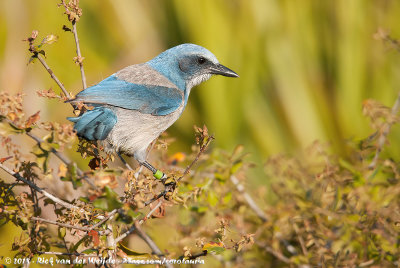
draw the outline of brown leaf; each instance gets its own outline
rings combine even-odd
[[[158,208],[153,212],[151,216],[154,218],[163,218],[165,215],[165,203],[163,202],[160,206],[159,208]],[[153,208],[155,205],[155,203],[151,203],[150,208]]]
[[[39,95],[37,96],[49,98],[51,99],[52,98],[60,98],[60,96],[55,93],[51,87],[49,90],[38,90],[36,93]]]
[[[2,164],[6,161],[12,158],[12,156],[7,156],[9,157],[0,158],[0,163]]]
[[[34,124],[40,119],[40,114],[39,116],[40,111],[38,111],[38,112],[30,116],[27,120],[25,124],[25,128],[29,128],[30,127]]]
[[[92,237],[92,241],[93,241],[95,247],[97,247],[100,243],[99,235],[97,231],[93,230],[92,230],[88,232],[88,235]]]

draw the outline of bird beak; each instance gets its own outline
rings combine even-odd
[[[228,77],[239,77],[239,75],[237,73],[221,64],[217,64],[210,67],[210,72],[211,74],[220,75]]]

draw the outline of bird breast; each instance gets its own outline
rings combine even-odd
[[[117,123],[109,134],[106,140],[107,144],[103,144],[107,152],[119,152],[121,151],[132,155],[140,153],[145,152],[150,143],[158,137],[163,132],[173,124],[180,116],[183,109],[183,105],[175,111],[165,116],[154,116],[150,114],[143,114],[138,111],[119,108],[117,107],[110,107],[117,116]]]

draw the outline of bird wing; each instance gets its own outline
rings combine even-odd
[[[72,102],[82,102],[92,104],[97,104],[108,105],[132,110],[136,110],[142,113],[156,115],[166,115],[171,113],[181,106],[183,99],[183,92],[176,88],[165,86],[161,86],[131,83],[120,79],[114,74],[96,85],[88,88],[79,93]]]
[[[96,107],[95,109],[87,111],[82,115],[78,117],[68,117],[67,119],[75,123],[74,129],[77,131],[78,136],[86,138],[88,140],[104,140],[117,122],[117,118],[115,114],[110,109],[103,107]]]

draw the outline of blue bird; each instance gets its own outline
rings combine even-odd
[[[193,87],[208,79],[213,75],[221,75],[229,77],[239,77],[235,72],[220,64],[215,56],[205,48],[194,44],[182,44],[165,51],[146,63],[129,66],[115,73],[101,82],[78,93],[75,99],[68,101],[85,103],[94,107],[78,117],[67,118],[75,124],[74,126],[77,135],[91,141],[100,141],[106,153],[123,153],[134,157],[139,163],[152,171],[154,176],[159,179],[166,178],[164,174],[146,161],[146,151],[151,142],[174,123],[181,115],[187,103],[190,92]]]

